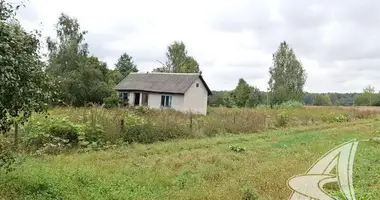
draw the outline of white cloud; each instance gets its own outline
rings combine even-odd
[[[330,2],[326,0],[318,1],[271,0],[267,1],[251,0],[160,0],[113,0],[101,1],[79,0],[34,0],[25,2],[26,6],[20,12],[21,23],[29,30],[36,28],[41,29],[39,23],[43,23],[43,36],[54,36],[54,25],[62,12],[78,19],[82,29],[89,32],[86,38],[92,53],[104,60],[112,67],[121,53],[126,52],[133,57],[141,71],[149,71],[159,66],[158,60],[164,61],[166,47],[175,40],[181,40],[186,44],[189,54],[199,62],[206,80],[212,90],[230,89],[234,88],[239,78],[245,78],[250,84],[258,86],[262,90],[266,90],[269,77],[268,71],[272,61],[272,55],[281,41],[285,40],[289,42],[304,65],[308,75],[305,89],[312,92],[345,91],[359,91],[368,83],[375,85],[380,83],[379,78],[373,75],[380,60],[372,59],[380,49],[379,45],[372,45],[369,39],[362,41],[357,39],[367,35],[371,39],[380,32],[378,28],[371,28],[372,23],[367,19],[376,18],[376,15],[364,16],[363,21],[351,15],[362,15],[366,12],[351,11],[358,5],[353,4],[349,7],[338,7],[340,4]],[[346,61],[356,56],[373,60],[369,61]],[[360,72],[358,65],[369,70]],[[355,32],[359,23],[361,28],[361,32]],[[363,9],[372,7],[361,5]],[[375,1],[366,1],[367,5]]]

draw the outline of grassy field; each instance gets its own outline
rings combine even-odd
[[[27,156],[22,164],[14,171],[1,177],[0,184],[0,196],[4,199],[180,199],[258,199],[266,199],[270,200],[287,199],[291,192],[287,187],[287,181],[291,176],[304,173],[317,159],[332,148],[340,144],[353,139],[372,139],[380,136],[380,122],[373,118],[340,123],[336,122],[266,131],[253,134],[218,136],[200,139],[182,139],[150,144],[135,144],[104,151],[93,151],[86,153],[74,153],[34,158]],[[380,143],[373,141],[359,143],[354,166],[354,187],[358,199],[380,199]],[[241,152],[231,150],[230,145],[246,149]],[[328,187],[332,193],[337,193],[336,188],[332,185]]]

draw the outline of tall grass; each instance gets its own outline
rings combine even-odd
[[[120,141],[147,143],[158,141],[163,141],[180,138],[200,138],[228,134],[254,133],[272,129],[301,126],[305,126],[326,123],[336,123],[355,120],[364,118],[368,118],[380,113],[380,111],[374,110],[345,109],[330,107],[279,107],[274,109],[262,108],[253,109],[247,108],[209,108],[209,112],[206,116],[182,113],[177,111],[169,110],[154,110],[143,107],[131,108],[114,108],[108,109],[100,107],[86,107],[81,108],[63,107],[58,107],[49,111],[46,117],[41,114],[36,114],[34,117],[39,120],[52,117],[59,118],[66,118],[76,124],[82,125],[86,124],[92,126],[99,125],[104,131],[104,136],[105,140],[112,143],[116,143]],[[34,126],[34,122],[30,125]]]

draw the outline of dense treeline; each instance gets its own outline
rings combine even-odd
[[[326,106],[361,106],[380,106],[380,93],[365,93],[367,92],[359,93],[313,93],[305,92],[304,96],[299,102],[305,105]],[[209,105],[215,107],[221,106],[228,107],[232,107],[235,105],[230,99],[226,100],[225,97],[232,93],[231,91],[213,91],[213,95],[209,97]],[[262,91],[256,91],[258,97],[258,101],[255,105],[268,105],[271,103],[268,100],[270,93]]]

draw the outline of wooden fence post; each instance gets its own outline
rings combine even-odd
[[[124,119],[121,119],[120,122],[120,131],[123,132],[124,130]]]
[[[190,127],[191,132],[192,130],[192,119],[193,117],[191,111],[190,114],[190,125],[189,123]]]

